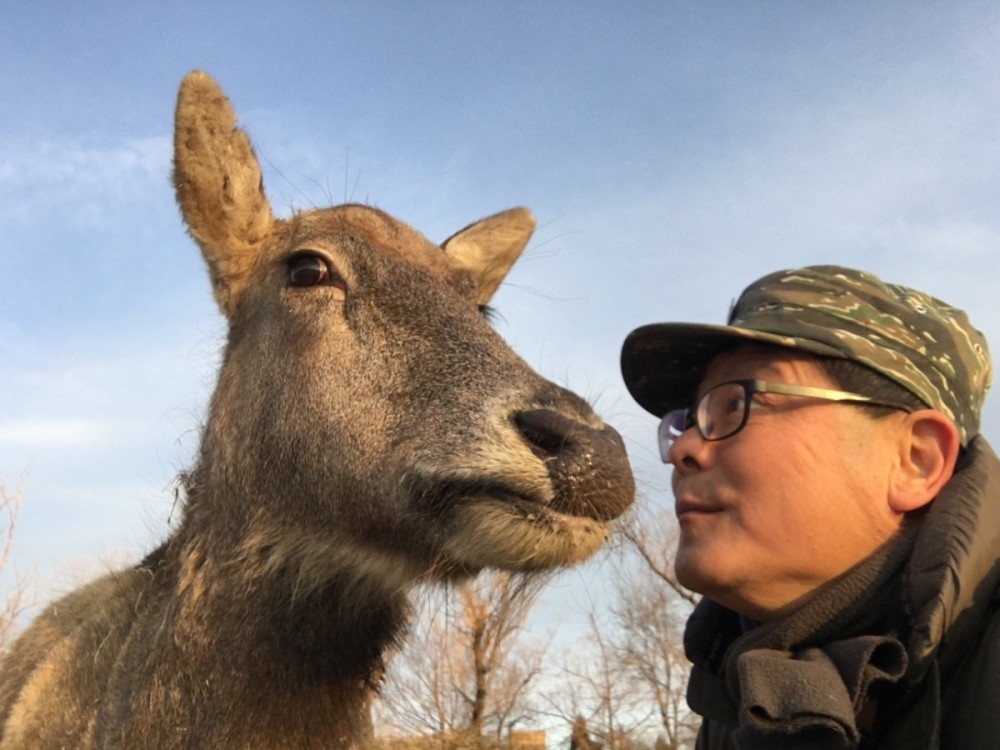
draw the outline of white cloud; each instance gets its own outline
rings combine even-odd
[[[0,445],[5,444],[34,447],[43,446],[92,446],[108,442],[116,433],[114,426],[102,420],[98,421],[77,419],[61,420],[45,420],[0,421]]]
[[[169,194],[169,179],[171,140],[168,135],[131,138],[112,146],[90,145],[74,140],[34,139],[11,136],[0,141],[0,222],[36,221],[40,218],[67,222],[74,226],[109,228],[135,221],[137,217],[124,215],[144,205],[143,213],[160,205],[172,210],[171,199],[161,197]]]

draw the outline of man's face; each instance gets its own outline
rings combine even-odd
[[[675,573],[683,585],[753,619],[768,620],[795,606],[817,588],[868,556],[897,530],[903,518],[886,503],[889,478],[898,459],[898,415],[875,419],[857,406],[782,394],[755,394],[746,426],[732,437],[712,442],[703,440],[696,429],[687,429],[671,448],[675,502],[680,531]],[[838,385],[807,355],[752,345],[717,355],[706,370],[698,391],[699,397],[714,386],[730,380],[749,379],[836,389]]]

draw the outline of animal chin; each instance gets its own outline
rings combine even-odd
[[[466,565],[524,571],[571,565],[587,558],[601,546],[608,536],[608,524],[592,518],[561,513],[542,503],[514,496],[500,497],[492,495],[461,503],[452,510],[445,550],[449,557]]]

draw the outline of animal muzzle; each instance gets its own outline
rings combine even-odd
[[[514,417],[515,425],[536,456],[545,462],[556,494],[548,507],[558,512],[575,516],[584,516],[607,522],[621,515],[634,501],[635,485],[622,438],[614,429],[606,425],[596,428],[554,410],[538,409],[518,412]]]

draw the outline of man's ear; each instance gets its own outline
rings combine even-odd
[[[931,409],[925,409],[908,414],[900,428],[898,445],[899,451],[899,462],[890,484],[888,502],[893,511],[903,513],[923,507],[934,499],[953,474],[960,447],[960,441],[957,429],[950,419],[942,413]]]

